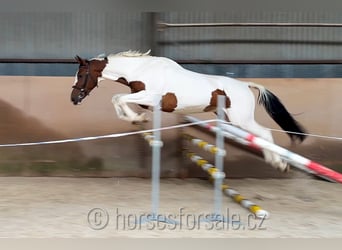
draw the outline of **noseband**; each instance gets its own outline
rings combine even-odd
[[[80,92],[79,96],[83,98],[84,97],[87,95],[89,95],[89,92],[87,93],[86,89],[89,76],[92,79],[95,84],[96,88],[98,86],[97,81],[97,79],[93,79],[90,73],[90,64],[89,62],[87,66],[83,66],[81,67],[86,67],[86,74],[85,79],[81,87],[75,86],[77,85],[72,86],[73,89],[76,89],[80,91]]]

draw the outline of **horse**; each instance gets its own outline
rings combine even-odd
[[[134,123],[140,123],[147,120],[145,112],[139,114],[131,109],[127,104],[136,104],[146,109],[159,105],[160,109],[164,112],[175,113],[184,115],[193,113],[210,112],[216,112],[216,104],[219,95],[224,95],[224,112],[227,120],[233,124],[273,143],[273,138],[270,130],[257,123],[254,118],[255,106],[256,101],[251,88],[257,89],[259,93],[257,100],[265,109],[270,116],[289,136],[292,142],[302,142],[305,138],[304,129],[290,114],[277,96],[263,86],[252,82],[247,82],[224,76],[202,74],[188,70],[169,58],[163,57],[151,56],[149,51],[145,53],[132,50],[90,59],[84,59],[77,55],[75,58],[79,65],[72,88],[71,97],[72,104],[78,105],[101,81],[107,79],[113,80],[130,88],[131,93],[122,93],[113,95],[112,100],[118,118]],[[279,155],[264,148],[263,153],[265,161],[281,171],[288,171],[289,167],[288,163],[282,160]]]

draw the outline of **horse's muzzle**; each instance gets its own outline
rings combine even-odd
[[[82,100],[83,98],[79,95],[76,97],[71,97],[71,102],[75,105],[79,104]]]
[[[86,96],[86,93],[84,91],[80,91],[77,96],[76,94],[75,96],[75,93],[72,93],[71,98],[71,102],[75,105],[79,104]]]
[[[71,100],[74,105],[77,105],[79,103],[78,100]]]

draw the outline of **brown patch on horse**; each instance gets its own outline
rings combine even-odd
[[[130,81],[128,85],[131,89],[131,93],[136,93],[146,89],[145,86],[145,84],[143,82],[139,81],[131,81],[131,83]]]
[[[147,89],[145,88],[145,84],[143,82],[139,81],[134,81],[128,82],[124,77],[120,77],[115,81],[118,82],[129,87],[130,87],[131,91],[131,93],[136,93],[142,90],[143,90]]]
[[[175,94],[169,92],[162,96],[161,105],[161,110],[165,112],[173,112],[177,106],[177,98]]]
[[[205,106],[204,112],[209,112],[216,111],[217,105],[218,96],[221,95],[225,96],[225,107],[228,108],[231,106],[231,102],[229,98],[223,90],[217,89],[210,94],[212,94],[209,105],[206,108]]]
[[[128,83],[128,85],[130,88],[131,89],[131,93],[136,93],[146,89],[144,83],[140,81],[132,81]],[[148,109],[148,106],[144,105],[138,105],[144,109]]]
[[[143,82],[139,81],[133,81],[129,82],[123,77],[119,77],[116,81],[126,86],[130,87],[131,91],[131,93],[136,93],[142,90],[145,90],[145,84]],[[145,109],[148,109],[148,106],[144,105],[138,105],[141,107]]]
[[[118,82],[124,85],[128,85],[127,86],[129,85],[127,80],[123,77],[121,77],[117,79],[116,82]]]

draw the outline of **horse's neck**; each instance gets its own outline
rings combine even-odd
[[[143,66],[146,61],[147,58],[151,59],[153,57],[114,57],[109,59],[109,61],[107,65],[104,69],[102,73],[102,75],[105,79],[116,80],[121,77],[128,78],[133,73],[140,67]]]

